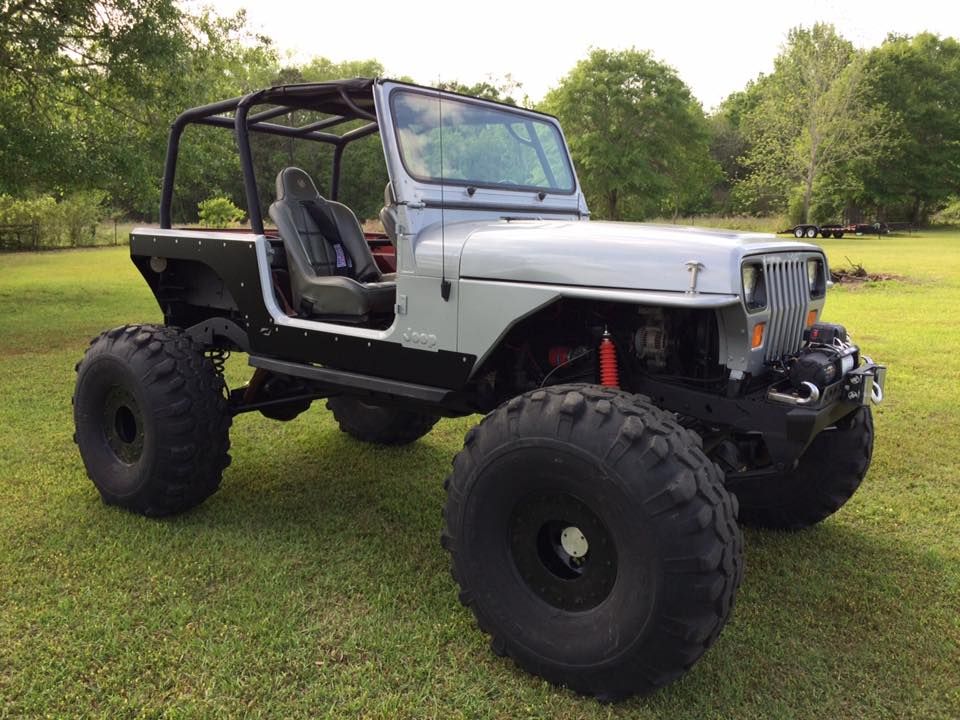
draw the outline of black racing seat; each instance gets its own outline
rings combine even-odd
[[[379,218],[386,234],[391,243],[396,247],[397,203],[394,191],[392,186],[392,182],[388,182],[385,187],[384,194],[384,205],[379,214]]]
[[[395,300],[395,283],[383,280],[355,215],[345,205],[322,198],[308,174],[297,167],[287,167],[278,174],[276,181],[277,200],[269,207],[269,215],[276,224],[286,251],[294,309],[309,315],[360,321],[372,314],[392,313]]]

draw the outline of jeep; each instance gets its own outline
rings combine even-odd
[[[161,193],[160,226],[131,232],[130,255],[163,311],[163,323],[120,326],[95,337],[78,367],[74,406],[76,438],[85,468],[105,502],[151,517],[187,511],[217,491],[229,459],[231,418],[252,410],[279,421],[292,420],[322,398],[343,431],[366,443],[408,444],[428,433],[440,417],[485,416],[467,435],[447,480],[441,544],[448,551],[459,594],[498,653],[555,684],[607,701],[649,692],[681,676],[714,643],[729,617],[743,572],[741,524],[789,531],[814,525],[841,508],[869,470],[873,441],[871,404],[882,401],[885,369],[864,355],[841,325],[821,322],[830,277],[825,253],[815,245],[758,234],[592,220],[557,119],[531,110],[382,78],[278,86],[186,111],[172,124]],[[171,220],[181,137],[194,124],[233,132],[244,182],[249,230],[176,229]],[[379,134],[388,182],[379,232],[365,232],[350,208],[338,201],[344,152],[356,140]],[[324,198],[310,173],[292,164],[265,169],[250,141],[266,137],[320,143],[330,160]],[[229,352],[244,352],[252,372],[246,385],[228,388],[222,371]]]

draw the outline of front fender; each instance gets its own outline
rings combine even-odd
[[[458,352],[478,357],[473,369],[479,368],[509,330],[519,322],[559,299],[565,298],[653,307],[674,307],[717,310],[741,304],[739,296],[719,294],[691,294],[679,292],[646,291],[480,280],[460,279],[459,284],[460,299],[458,325]]]

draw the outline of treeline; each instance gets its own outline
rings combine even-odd
[[[951,203],[953,218],[960,185],[960,42],[926,33],[913,37],[890,35],[877,49],[857,50],[829,24],[791,30],[770,74],[762,75],[728,98],[708,117],[675,72],[643,52],[594,50],[546,98],[542,106],[562,118],[583,185],[596,215],[612,218],[713,214],[786,215],[793,222],[873,218],[921,223]]]
[[[645,52],[596,50],[575,66],[538,106],[561,120],[595,218],[628,219],[708,213],[785,214],[797,221],[868,217],[921,221],[955,202],[960,190],[960,43],[927,33],[914,37],[890,36],[880,47],[859,51],[827,24],[791,31],[770,74],[759,76],[708,116],[675,71]],[[268,38],[249,32],[243,12],[231,17],[189,13],[172,0],[9,0],[0,9],[0,210],[40,199],[95,202],[99,213],[150,221],[157,217],[160,178],[169,122],[184,109],[276,84],[385,74],[377,60],[335,63],[322,58],[291,65]],[[218,196],[245,205],[232,134],[208,128],[191,128],[185,137],[177,185],[175,219],[195,220],[200,202]],[[377,137],[353,143],[344,156],[342,198],[364,217],[376,216],[386,178]],[[254,149],[258,177],[265,184],[282,164],[304,164],[322,185],[329,176],[330,157],[317,145],[266,136]],[[509,77],[468,87],[449,81],[453,89],[513,103],[523,88]]]
[[[249,33],[243,12],[231,17],[187,13],[172,0],[20,0],[0,4],[0,142],[0,194],[18,198],[49,195],[60,200],[91,189],[103,191],[105,209],[112,214],[147,220],[157,220],[160,180],[170,121],[184,109],[241,94],[276,83],[323,79],[346,74],[379,74],[383,68],[374,61],[334,66],[321,58],[297,68],[285,68],[270,39]],[[178,208],[181,219],[196,219],[198,201],[222,194],[242,203],[239,168],[231,134],[203,129],[188,131],[184,144],[189,154],[178,170]]]
[[[723,170],[723,180],[715,195],[720,210],[752,213],[787,212],[793,221],[824,221],[852,215],[922,223],[960,194],[960,42],[926,33],[912,37],[890,35],[877,49],[856,50],[828,24],[792,30],[771,74],[762,76],[725,100],[711,119],[711,153]]]

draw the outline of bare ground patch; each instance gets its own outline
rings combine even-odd
[[[862,264],[853,262],[849,258],[845,258],[851,267],[847,268],[831,269],[831,280],[835,283],[850,285],[856,285],[873,282],[880,282],[894,280],[901,281],[910,280],[906,276],[890,273],[872,273],[867,271]]]

